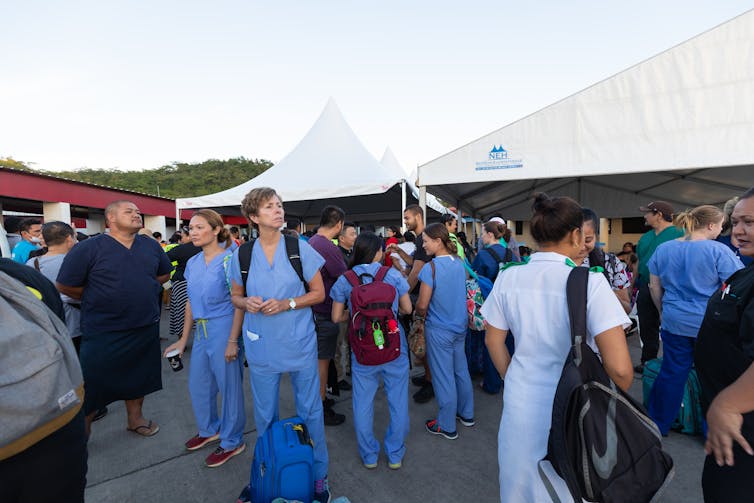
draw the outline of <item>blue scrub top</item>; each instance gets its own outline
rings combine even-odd
[[[651,257],[647,265],[650,273],[660,278],[664,291],[662,302],[662,328],[674,334],[689,337],[696,337],[703,320],[709,297],[721,287],[722,283],[744,265],[726,245],[712,240],[684,241],[672,240],[659,245]]]
[[[433,291],[426,319],[426,323],[436,329],[444,329],[456,333],[466,332],[468,324],[468,313],[466,304],[465,269],[460,258],[448,255],[433,258],[436,270],[435,275],[436,284],[432,280],[432,269],[429,263],[425,264],[419,274],[418,280],[433,287]]]
[[[393,286],[396,290],[396,294],[392,304],[392,310],[397,320],[398,316],[399,298],[409,292],[409,286],[406,280],[397,270],[391,268],[384,278],[384,282]],[[344,275],[341,275],[337,280],[333,286],[330,293],[330,297],[336,302],[345,303],[350,310],[350,296],[353,288]],[[359,264],[352,268],[357,275],[368,274],[375,276],[381,265],[380,263]],[[405,353],[407,350],[405,337],[401,337],[401,350]],[[373,278],[365,277],[361,280],[365,283],[370,283]],[[400,330],[403,332],[403,326],[399,323]]]
[[[67,286],[84,287],[81,314],[81,329],[84,334],[102,331],[117,331],[141,327],[158,322],[160,317],[160,306],[158,298],[162,288],[155,277],[170,273],[172,266],[161,246],[153,239],[142,235],[136,236],[130,250],[109,235],[103,234],[90,238],[75,245],[65,257],[57,278],[58,282]]]
[[[317,348],[316,335],[312,311],[309,306],[271,316],[266,316],[260,313],[245,313],[243,327],[244,343],[249,363],[257,368],[277,372],[285,372],[301,370],[311,365],[317,358]],[[273,298],[279,300],[305,295],[305,288],[289,261],[282,233],[271,266],[268,262],[260,245],[254,246],[246,288],[246,296],[260,296],[264,301]],[[324,264],[324,259],[307,243],[301,241],[299,245],[304,278],[308,283]],[[238,251],[233,252],[229,270],[231,279],[238,285],[242,284]]]
[[[506,248],[497,243],[490,246],[486,246],[480,250],[474,259],[472,266],[472,269],[478,274],[486,277],[494,283],[495,280],[500,270],[500,266],[491,253],[484,251],[491,247],[498,255],[501,259],[505,259],[506,252]],[[515,262],[519,261],[512,255],[511,261]]]
[[[205,261],[205,255],[203,251],[190,258],[186,265],[184,276],[187,283],[187,291],[191,306],[192,315],[194,319],[209,319],[233,315],[234,309],[230,299],[230,279],[228,273],[233,252],[230,248],[214,257],[208,265]]]

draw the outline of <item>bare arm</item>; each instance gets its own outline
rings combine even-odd
[[[628,288],[622,289],[614,290],[614,292],[624,310],[627,314],[631,312],[632,307],[631,305],[629,291],[631,290]]]
[[[162,285],[170,279],[170,273],[168,273],[166,274],[157,276],[156,279],[158,282],[158,283]]]
[[[488,350],[491,359],[500,376],[504,378],[511,360],[510,354],[505,344],[508,331],[500,329],[486,323],[485,344]]]
[[[331,318],[334,323],[340,323],[338,322],[348,321],[349,316],[347,311],[345,308],[345,304],[341,302],[333,301],[331,313]]]
[[[238,340],[241,335],[244,313],[242,310],[235,309],[234,315],[231,329],[226,347],[225,356],[226,361],[230,362],[236,359],[238,355],[239,345]]]
[[[411,314],[412,310],[412,306],[410,298],[407,292],[399,298],[399,314]]]
[[[662,315],[662,299],[664,292],[661,282],[660,278],[654,274],[650,274],[649,289],[652,299],[657,309],[659,314]]]
[[[418,277],[419,273],[425,264],[425,262],[420,260],[414,260],[412,267],[407,279],[409,286],[409,290],[413,290],[418,282],[419,282]]]
[[[608,375],[623,391],[627,391],[633,380],[633,369],[626,341],[625,333],[620,325],[609,329],[595,336],[595,341],[600,352],[603,361],[603,365]]]
[[[422,316],[426,314],[432,296],[433,290],[431,286],[426,283],[422,283],[420,287],[420,291],[418,299],[416,303],[416,313]]]
[[[84,286],[76,287],[64,285],[56,281],[55,285],[58,291],[65,295],[66,295],[74,299],[79,300],[82,298],[83,294]]]

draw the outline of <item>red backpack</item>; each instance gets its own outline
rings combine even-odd
[[[393,302],[397,293],[395,287],[383,281],[390,268],[382,265],[376,275],[364,274],[358,276],[352,269],[345,273],[346,278],[353,288],[350,297],[350,304],[351,316],[348,329],[349,340],[354,354],[358,362],[363,365],[380,365],[396,359],[400,354],[400,331],[392,309]],[[374,281],[365,284],[361,281],[364,276],[372,277]]]

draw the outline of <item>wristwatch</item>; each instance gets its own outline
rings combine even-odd
[[[295,310],[295,309],[297,305],[294,299],[295,298],[289,298],[289,310]]]

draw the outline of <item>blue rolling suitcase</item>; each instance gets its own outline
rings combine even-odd
[[[692,368],[689,373],[686,383],[682,402],[678,415],[671,428],[672,430],[691,435],[699,435],[705,433],[704,418],[701,406],[701,395],[700,386],[696,370]],[[662,357],[648,361],[645,365],[642,379],[643,389],[643,401],[645,408],[648,407],[649,394],[662,365]]]
[[[280,497],[305,503],[311,503],[313,499],[314,485],[313,462],[313,445],[306,426],[301,418],[296,416],[273,423],[263,436],[257,439],[251,470],[250,483],[251,503],[269,503],[276,498]]]

